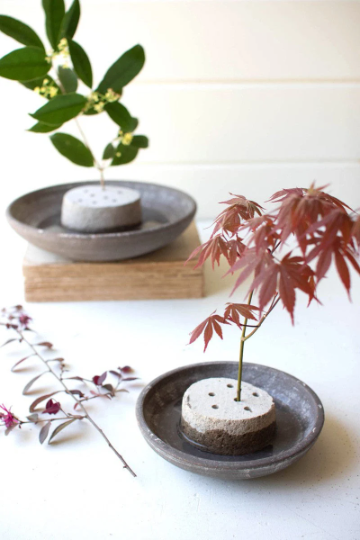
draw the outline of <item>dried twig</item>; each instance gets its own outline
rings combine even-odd
[[[135,473],[123,457],[116,449],[99,426],[89,414],[82,402],[102,397],[112,399],[117,393],[127,391],[119,387],[122,382],[132,381],[137,378],[124,376],[133,371],[128,365],[109,372],[118,378],[115,388],[110,383],[104,384],[108,372],[94,376],[92,380],[77,376],[64,378],[64,358],[45,359],[38,349],[43,348],[52,351],[53,345],[49,342],[32,343],[26,336],[25,332],[30,331],[29,324],[31,319],[23,310],[22,306],[15,306],[11,309],[2,309],[2,315],[5,319],[0,325],[12,330],[18,336],[5,341],[4,346],[15,341],[25,344],[32,353],[20,360],[13,366],[12,370],[29,358],[36,358],[45,366],[46,370],[31,380],[25,387],[23,393],[27,393],[34,382],[48,372],[55,378],[62,388],[40,397],[35,400],[30,407],[31,414],[27,421],[21,420],[3,405],[0,414],[0,419],[6,428],[6,434],[16,427],[21,428],[22,424],[45,422],[40,432],[39,439],[42,444],[46,439],[52,422],[59,420],[67,420],[57,427],[49,438],[49,442],[63,429],[75,421],[88,420],[103,438],[111,449],[121,461],[124,467],[135,477]],[[59,403],[51,399],[54,395],[62,392],[71,397],[75,404],[74,408],[80,408],[83,415],[66,413]],[[90,391],[91,395],[86,396],[80,389],[70,389],[65,381],[73,379],[85,383],[91,383],[96,389]],[[65,417],[55,417],[49,420],[39,416],[36,406],[47,399],[46,408],[40,414],[56,414],[61,410]],[[51,365],[52,361],[60,365],[60,375]]]

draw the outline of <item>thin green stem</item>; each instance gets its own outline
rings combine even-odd
[[[105,189],[105,185],[104,172],[104,168],[102,167],[99,168],[101,169],[98,169],[100,173],[100,182],[102,189]]]
[[[236,400],[239,401],[241,400],[241,385],[242,377],[243,361],[244,349],[245,341],[252,337],[261,326],[267,317],[275,307],[278,303],[280,299],[276,294],[274,297],[269,310],[261,319],[259,323],[250,333],[246,337],[246,333],[248,318],[245,318],[242,330],[241,338],[240,342],[239,361],[238,375],[237,390],[237,395]],[[274,247],[270,254],[274,257],[273,253],[274,253],[281,243],[280,240]],[[252,300],[253,293],[254,291],[252,290],[249,295],[248,301],[248,305],[250,305]]]
[[[91,149],[90,145],[84,132],[78,119],[79,118],[75,118],[74,120],[81,135],[83,139],[85,145],[89,150],[93,156],[94,158],[94,162],[97,169],[101,172],[103,171],[103,167],[100,164],[95,157],[93,152]]]
[[[272,304],[269,310],[268,311],[261,319],[258,326],[251,332],[246,337],[244,336],[243,340],[244,342],[253,336],[256,332],[261,326],[265,320],[276,306],[280,300],[279,296]]]
[[[104,188],[105,190],[105,186],[104,171],[105,167],[101,165],[97,159],[96,158],[90,146],[86,136],[80,124],[79,120],[75,117],[75,122],[80,133],[83,139],[83,141],[85,145],[88,149],[92,155],[94,159],[94,164],[100,174],[100,184],[103,190]]]
[[[83,139],[85,145],[91,153],[94,159],[94,164],[100,173],[100,184],[103,190],[105,186],[104,171],[105,167],[101,165],[95,156],[93,151],[92,151],[86,136],[77,118],[74,119],[74,120],[81,135]],[[55,79],[62,93],[65,94],[66,92],[57,74],[56,69],[52,61],[52,67],[56,75]]]
[[[241,336],[240,344],[239,359],[238,375],[237,388],[237,394],[236,401],[241,401],[241,389],[242,373],[243,363],[244,347],[248,318],[245,318]],[[254,291],[251,291],[248,298],[248,305],[250,305],[252,300],[253,292]]]
[[[280,299],[276,294],[269,309],[267,312],[261,319],[258,325],[246,336],[246,333],[248,318],[245,318],[241,336],[240,344],[239,359],[238,377],[237,388],[237,394],[236,401],[241,401],[241,385],[242,377],[243,361],[244,349],[245,341],[252,337],[259,329],[265,320],[280,301]],[[248,302],[250,306],[254,290],[249,295]]]

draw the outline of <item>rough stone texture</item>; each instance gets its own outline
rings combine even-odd
[[[138,225],[141,221],[141,205],[139,192],[133,189],[121,187],[106,186],[103,188],[99,185],[86,185],[69,190],[66,192],[63,199],[61,215],[61,221],[63,226],[73,230],[89,233],[115,230],[123,228],[128,228]]]
[[[196,430],[181,418],[181,424],[182,430],[188,441],[195,445],[203,451],[215,453],[221,455],[243,455],[258,451],[269,445],[275,436],[276,428],[276,422],[274,421],[268,426],[262,429],[245,433],[241,435],[234,435],[224,430],[216,429],[207,431],[203,433]]]
[[[184,434],[191,440],[198,444],[206,446],[208,450],[216,453],[228,455],[241,455],[261,449],[269,444],[275,432],[275,405],[271,396],[265,391],[245,382],[242,383],[241,402],[236,401],[236,392],[237,380],[225,378],[208,378],[196,382],[187,389],[184,395],[182,405],[182,418],[181,423]]]

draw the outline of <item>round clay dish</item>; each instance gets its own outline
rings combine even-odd
[[[145,439],[154,451],[171,463],[186,470],[203,475],[226,479],[248,479],[272,474],[285,468],[299,460],[312,446],[320,434],[324,421],[323,407],[317,395],[303,382],[288,374],[270,367],[245,362],[243,370],[243,380],[265,390],[273,397],[276,407],[276,434],[272,444],[260,451],[240,456],[225,456],[202,451],[195,447],[184,439],[179,428],[181,413],[181,404],[184,393],[191,384],[205,378],[220,377],[236,378],[238,366],[237,362],[208,362],[181,367],[162,375],[147,385],[138,398],[136,411],[139,427]]]
[[[190,224],[196,212],[196,204],[192,197],[181,191],[168,187],[144,182],[126,181],[107,181],[108,186],[132,188],[141,194],[142,222],[140,226],[131,230],[102,233],[81,233],[69,230],[61,226],[60,220],[62,199],[65,193],[71,189],[85,185],[80,182],[49,187],[29,193],[15,200],[7,209],[7,219],[15,231],[32,244],[47,251],[58,254],[71,260],[94,261],[110,261],[127,259],[140,256],[166,246],[177,238]],[[85,182],[90,185],[98,185],[98,182]]]

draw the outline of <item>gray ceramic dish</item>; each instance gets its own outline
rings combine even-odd
[[[143,182],[127,181],[107,181],[108,185],[133,188],[141,192],[142,202],[143,223],[137,228],[125,231],[96,234],[82,234],[64,229],[60,223],[61,204],[64,193],[70,189],[85,184],[81,182],[53,186],[29,193],[15,200],[7,209],[7,217],[12,228],[30,243],[47,251],[58,254],[68,259],[88,261],[107,261],[127,259],[144,255],[165,246],[177,238],[190,224],[196,212],[196,203],[190,196],[183,192],[169,187]],[[85,182],[90,185],[97,185],[99,182]]]
[[[204,378],[219,377],[237,378],[238,362],[208,362],[182,367],[169,372],[157,378],[144,388],[138,399],[136,412],[139,426],[144,438],[155,452],[171,463],[186,470],[200,474],[225,479],[246,479],[269,475],[285,468],[299,460],[314,444],[321,431],[324,421],[324,413],[322,405],[316,394],[304,383],[289,374],[263,365],[248,363],[244,363],[243,380],[266,390],[274,398],[277,414],[277,431],[273,444],[258,452],[240,456],[222,456],[202,451],[185,441],[179,430],[182,397],[186,389],[195,382]]]

